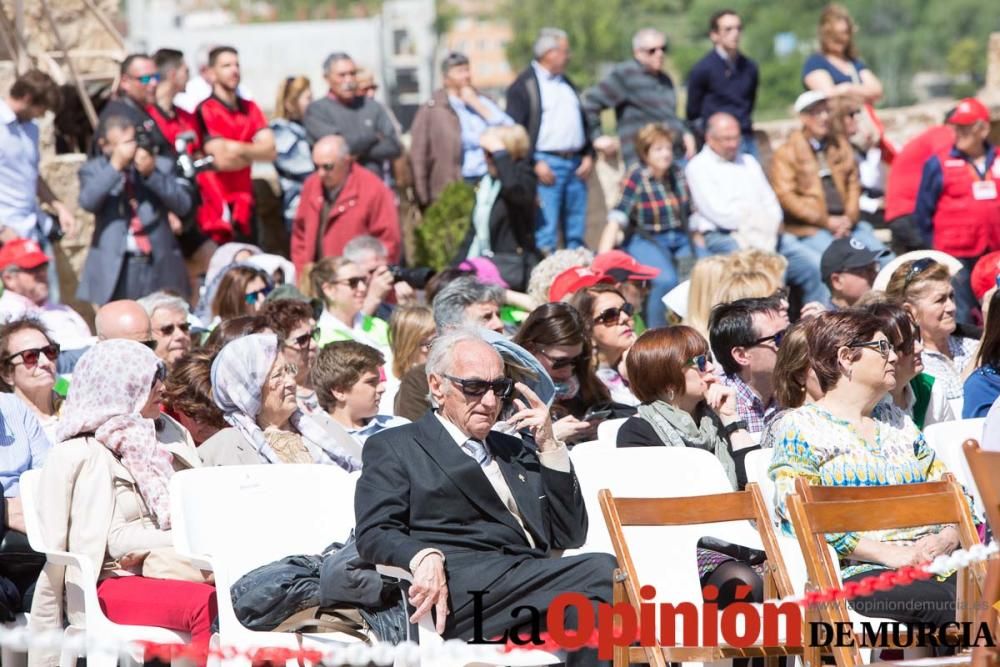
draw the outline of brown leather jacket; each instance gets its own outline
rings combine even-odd
[[[415,115],[411,129],[410,159],[415,189],[418,201],[424,208],[434,202],[446,185],[462,178],[461,170],[463,157],[460,120],[449,102],[447,92],[443,89],[436,90],[431,99],[420,107]]]
[[[772,187],[783,209],[785,229],[798,237],[812,236],[819,229],[826,229],[828,225],[827,205],[819,173],[819,161],[803,131],[798,129],[776,150],[772,158],[770,178]],[[854,224],[859,220],[860,185],[858,168],[850,144],[843,138],[834,139],[830,138],[824,150],[834,183],[843,200],[846,214]]]

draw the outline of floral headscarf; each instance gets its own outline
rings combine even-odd
[[[255,448],[260,456],[269,463],[279,463],[280,459],[267,441],[256,419],[261,410],[263,388],[278,355],[278,342],[275,334],[252,334],[232,341],[222,348],[212,365],[211,376],[213,399],[222,412],[226,422],[238,430]],[[331,437],[322,426],[297,409],[290,418],[293,427],[312,447],[317,462],[332,462],[349,471],[361,469],[360,462],[336,446]]]
[[[139,492],[151,512],[158,527],[165,530],[170,528],[169,496],[168,482],[174,471],[170,452],[158,441],[154,420],[143,417],[139,414],[146,403],[162,363],[148,347],[135,341],[115,339],[97,343],[80,358],[74,369],[73,378],[57,430],[57,439],[61,442],[84,433],[93,433],[96,440],[114,453],[137,482]]]

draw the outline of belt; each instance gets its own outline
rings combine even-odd
[[[131,253],[127,252],[125,255],[125,259],[130,263],[147,264],[152,262],[152,254],[135,253]]]
[[[551,151],[539,150],[538,152],[546,155],[550,155],[559,157],[565,159],[573,159],[577,158],[581,156],[581,151]]]

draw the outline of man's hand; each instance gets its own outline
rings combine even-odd
[[[416,305],[417,294],[413,287],[403,281],[394,283],[393,287],[396,297],[396,304],[399,306],[405,306]]]
[[[593,157],[589,155],[585,155],[581,160],[579,167],[575,171],[575,175],[582,180],[586,181],[591,173],[593,166]]]
[[[543,185],[550,186],[554,184],[556,180],[555,176],[550,167],[546,162],[539,160],[541,161],[536,162],[534,168],[535,173],[539,181]]]
[[[800,312],[800,319],[805,319],[817,316],[821,314],[827,310],[825,306],[821,303],[816,301],[812,301],[802,306]]]
[[[694,136],[690,133],[684,133],[683,137],[682,139],[685,151],[685,158],[689,160],[694,157],[697,151],[697,145]]]
[[[133,139],[126,141],[119,141],[113,148],[109,160],[112,166],[118,171],[123,171],[131,165],[136,154],[138,146],[136,141]]]
[[[52,206],[57,215],[58,222],[64,234],[71,237],[77,233],[78,229],[77,221],[72,210],[60,201],[54,201]]]
[[[144,148],[139,148],[135,151],[134,162],[136,169],[143,177],[148,178],[155,170],[155,157],[148,151]]]
[[[26,534],[26,529],[21,501],[20,498],[14,497],[4,499],[6,515],[6,523],[9,528]]]
[[[368,290],[368,297],[381,303],[393,288],[394,280],[392,273],[387,265],[381,265],[375,269],[369,281]]]
[[[466,104],[470,106],[476,106],[479,102],[479,96],[475,89],[471,85],[466,85],[461,88],[459,92],[459,98]]]
[[[836,215],[828,217],[828,228],[835,238],[844,238],[850,236],[852,229],[852,224],[849,218],[844,215]]]
[[[501,139],[493,133],[483,133],[480,137],[479,143],[481,148],[488,153],[494,153],[505,150],[506,148]]]
[[[438,553],[429,553],[419,563],[413,574],[413,581],[409,590],[409,601],[417,609],[409,619],[411,623],[416,623],[433,608],[437,610],[436,631],[440,634],[444,633],[446,619],[448,614],[448,592],[443,559]]]
[[[527,404],[520,399],[515,399],[514,404],[519,410],[506,421],[517,431],[527,428],[531,433],[537,443],[539,452],[545,452],[557,449],[560,443],[555,437],[550,413],[546,404],[525,384],[519,382],[514,385],[517,390],[526,400]]]
[[[172,232],[176,236],[180,236],[183,231],[183,223],[177,215],[169,211],[167,213],[168,223]]]
[[[607,158],[612,158],[618,153],[619,147],[619,141],[616,137],[606,136],[601,136],[593,141],[593,147]]]

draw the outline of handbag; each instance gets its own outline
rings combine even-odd
[[[541,260],[540,254],[536,251],[522,251],[509,253],[505,252],[489,254],[489,259],[496,265],[500,274],[511,290],[525,292],[531,272]]]
[[[142,576],[149,578],[186,581],[198,583],[214,583],[214,577],[212,573],[197,568],[188,560],[178,555],[172,547],[163,547],[150,550],[142,564]]]

